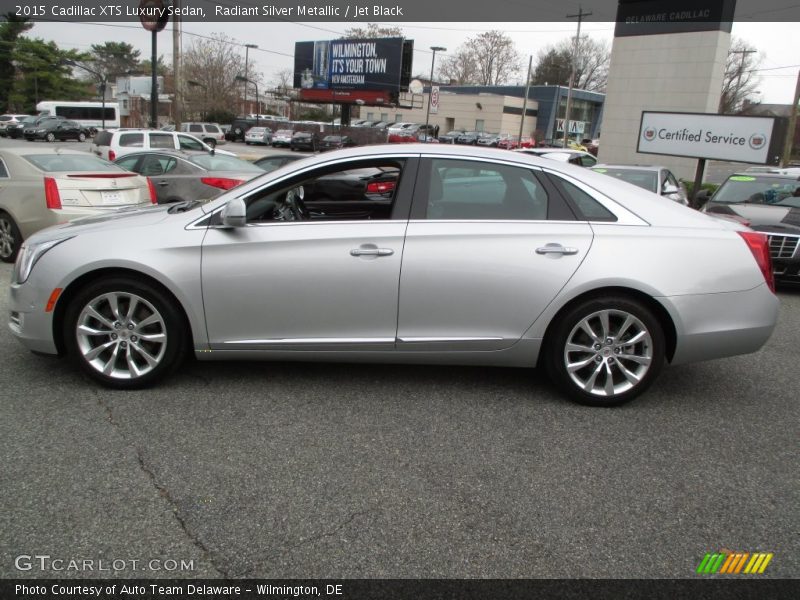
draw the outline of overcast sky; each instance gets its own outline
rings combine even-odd
[[[258,50],[250,50],[250,70],[260,71],[269,83],[277,71],[293,67],[294,42],[298,41],[331,39],[339,36],[351,24],[339,23],[279,23],[261,22],[241,23],[193,22],[184,24],[183,44],[185,49],[196,37],[190,34],[208,35],[219,31],[243,43],[259,44]],[[413,74],[429,73],[431,54],[428,48],[433,45],[444,46],[453,52],[469,37],[490,29],[498,29],[508,33],[525,59],[530,55],[536,56],[541,49],[575,34],[575,23],[492,23],[487,27],[480,23],[433,23],[400,23],[406,38],[415,40]],[[792,102],[800,59],[797,42],[800,31],[796,22],[770,23],[734,22],[733,35],[745,39],[752,48],[759,50],[762,56],[760,94],[757,98],[762,102],[788,104]],[[113,41],[128,42],[141,51],[143,57],[150,57],[150,34],[134,23],[95,24],[83,23],[37,23],[30,35],[54,41],[63,47],[87,51],[92,44]],[[584,23],[581,34],[613,42],[614,23]],[[159,36],[159,53],[171,62],[172,36],[169,28]]]

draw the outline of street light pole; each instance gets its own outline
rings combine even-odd
[[[245,92],[246,90],[246,83],[252,83],[256,90],[256,98],[257,104],[260,104],[259,97],[258,86],[256,82],[240,75],[238,75],[234,78],[238,81],[242,81],[245,82]],[[259,114],[260,113],[256,112],[256,127],[259,123]]]
[[[425,142],[429,143],[430,139],[429,128],[428,129],[429,123],[430,108],[433,91],[433,80],[434,74],[435,56],[437,51],[444,52],[448,49],[444,48],[446,47],[434,46],[429,48],[434,52],[432,56],[430,80],[429,97],[426,113],[425,132]]]
[[[258,48],[258,45],[254,44],[245,44],[246,54],[245,68],[245,72],[244,77],[246,81],[249,81],[248,77],[249,77],[248,71],[249,67],[249,49],[254,48]],[[244,97],[245,111],[246,113],[247,103],[247,88],[245,85],[245,93]]]

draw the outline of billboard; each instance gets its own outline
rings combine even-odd
[[[366,90],[385,91],[396,95],[400,90],[404,69],[404,38],[381,38],[379,39],[347,39],[307,42],[299,42],[295,43],[294,87],[303,90]]]
[[[702,113],[683,113],[643,111],[639,130],[637,152],[643,153],[761,164],[777,164],[780,158],[782,142],[781,127],[776,127],[776,119],[771,117],[732,116]]]

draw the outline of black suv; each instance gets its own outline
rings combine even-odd
[[[707,190],[700,192],[697,197],[700,202],[707,200],[701,211],[715,216],[735,220],[767,235],[776,280],[800,282],[800,169],[786,169],[778,173],[744,172],[731,175],[709,199]]]
[[[256,120],[255,118],[249,118],[239,117],[232,122],[230,129],[226,132],[225,137],[228,141],[245,141],[245,133],[252,127],[257,126],[266,126],[266,121],[263,119]]]

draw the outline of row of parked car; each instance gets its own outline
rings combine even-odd
[[[48,115],[31,116],[27,115],[2,115],[2,126],[0,126],[0,135],[14,139],[24,138],[29,141],[36,141],[40,140],[50,142],[72,140],[83,142],[94,134],[94,130],[79,123],[56,116]]]

